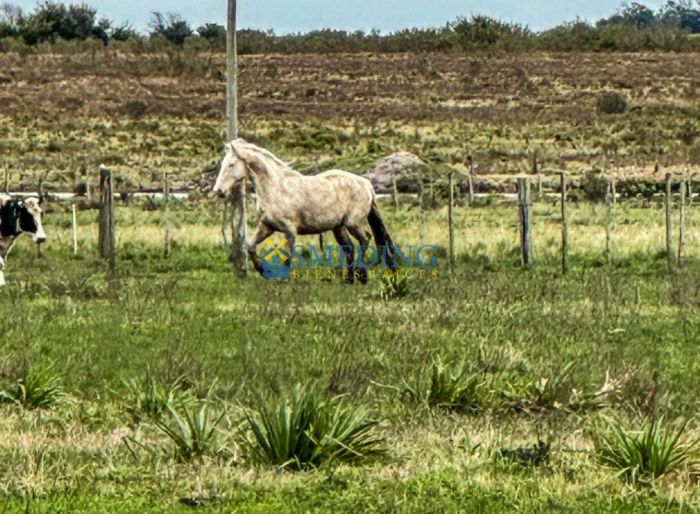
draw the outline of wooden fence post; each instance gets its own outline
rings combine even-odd
[[[398,189],[396,177],[396,173],[392,173],[392,194],[393,204],[395,209],[398,210],[399,206]]]
[[[471,207],[474,203],[474,195],[473,172],[473,158],[471,154],[468,157],[468,178],[467,176],[468,184],[468,196],[469,204]]]
[[[449,174],[449,198],[448,213],[449,235],[449,248],[450,268],[452,274],[455,270],[455,247],[454,224],[454,174],[451,170]]]
[[[666,217],[666,245],[667,257],[668,271],[671,272],[674,270],[674,256],[673,245],[672,222],[672,175],[667,172],[666,177],[665,213]]]
[[[520,232],[520,239],[522,254],[522,263],[525,268],[530,267],[532,260],[531,219],[530,215],[531,199],[531,186],[529,178],[518,178],[518,200],[519,210]]]
[[[561,184],[561,205],[562,227],[562,272],[564,275],[568,273],[569,269],[568,252],[569,254],[568,233],[567,204],[566,206],[567,198],[567,184],[566,173],[562,171],[560,174]]]
[[[683,261],[685,246],[685,230],[686,208],[686,177],[684,176],[681,181],[680,185],[679,228],[679,244],[678,249],[677,264],[679,268],[683,268]]]
[[[110,272],[114,272],[116,268],[115,218],[113,179],[112,172],[104,168],[100,168],[100,175],[101,205],[99,219],[99,248],[101,257],[108,260],[109,264]]]
[[[72,205],[72,231],[73,251],[73,255],[76,256],[78,255],[78,251],[77,228],[77,217],[76,206],[74,202]]]
[[[163,189],[164,215],[163,213],[165,228],[164,255],[166,259],[170,256],[171,248],[170,220],[169,211],[170,187],[169,178],[166,172],[163,172]]]
[[[606,202],[606,242],[605,255],[607,264],[611,264],[612,260],[612,233],[613,229],[612,225],[613,215],[613,203],[614,205],[613,196],[613,184],[612,179],[608,180],[605,200]]]

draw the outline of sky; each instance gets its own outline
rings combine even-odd
[[[329,28],[351,30],[367,30],[376,29],[386,32],[412,27],[441,26],[459,16],[483,14],[527,25],[534,30],[542,30],[579,17],[592,21],[613,14],[621,4],[621,0],[590,0],[582,1],[560,0],[321,0],[238,0],[238,23],[240,28],[274,29],[276,33],[302,32],[314,29]],[[128,21],[139,30],[146,30],[151,11],[173,12],[180,14],[195,27],[207,22],[225,23],[227,0],[84,0],[98,10],[99,14],[120,23]],[[36,4],[36,0],[8,0],[30,11]],[[664,4],[664,0],[640,1],[654,10]]]

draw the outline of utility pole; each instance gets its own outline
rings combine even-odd
[[[228,142],[238,138],[238,101],[237,74],[238,70],[236,32],[237,0],[228,0],[227,47],[227,102]],[[235,273],[241,277],[246,277],[248,271],[246,245],[246,238],[247,220],[245,194],[246,188],[244,180],[232,191],[231,200],[233,207],[231,258]]]

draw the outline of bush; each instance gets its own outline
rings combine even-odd
[[[615,114],[622,114],[626,112],[628,108],[628,101],[625,95],[622,93],[611,91],[601,93],[598,99],[597,104],[598,111],[601,113],[610,115]]]
[[[246,418],[253,437],[246,442],[250,457],[257,462],[291,469],[300,470],[336,461],[351,463],[386,454],[384,439],[372,435],[379,422],[371,419],[366,409],[345,406],[339,397],[326,400],[320,394],[305,387],[297,386],[290,399],[282,398],[264,402],[258,409],[247,411]]]
[[[157,11],[152,13],[152,17],[150,22],[150,26],[152,30],[150,37],[161,36],[171,43],[176,46],[183,46],[187,38],[193,36],[193,31],[189,25],[180,15],[172,13],[165,15]]]
[[[635,483],[645,480],[658,478],[677,470],[697,460],[695,453],[700,445],[698,440],[686,441],[687,421],[674,428],[666,426],[663,417],[647,421],[645,427],[640,430],[630,430],[618,421],[606,419],[604,425],[600,427],[594,437],[597,456],[601,463],[616,470],[630,482]]]

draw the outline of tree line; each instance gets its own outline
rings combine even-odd
[[[592,23],[578,19],[537,33],[523,25],[507,22],[481,15],[460,17],[440,27],[406,29],[386,34],[376,31],[350,31],[326,29],[294,34],[277,34],[273,31],[245,29],[237,32],[239,52],[243,54],[267,53],[400,52],[453,52],[479,50],[524,51],[531,50],[556,51],[630,51],[653,50],[678,51],[700,49],[700,0],[669,0],[660,9],[654,10],[640,3],[623,3],[615,14]],[[195,42],[204,42],[213,50],[225,50],[226,27],[211,22],[195,28],[178,14],[153,12],[147,33],[141,33],[128,23],[117,24],[108,19],[99,17],[96,9],[85,3],[67,5],[61,1],[44,0],[28,13],[12,3],[0,4],[0,50],[6,40],[31,47],[44,43],[52,44],[62,40],[96,40],[107,46],[116,42],[133,42],[140,43],[156,41],[179,47]]]

